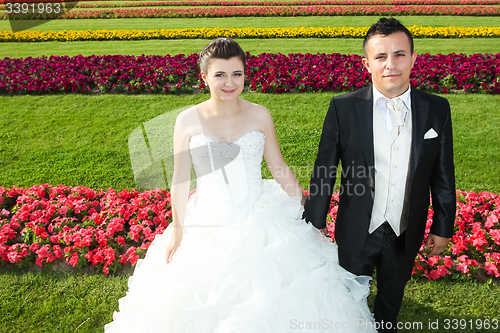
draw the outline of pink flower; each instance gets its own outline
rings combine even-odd
[[[498,270],[497,265],[493,262],[489,261],[485,263],[485,269],[488,273],[490,275],[497,277],[497,278],[500,277],[500,274]]]
[[[129,259],[129,261],[132,265],[133,266],[136,264],[139,258],[139,254],[138,256],[135,251],[136,249],[136,248],[132,246],[126,252],[127,255]]]
[[[50,253],[48,249],[49,247],[48,245],[44,245],[38,250],[36,252],[39,257],[44,258],[48,257],[49,253]]]
[[[456,268],[457,270],[463,274],[465,274],[469,272],[469,269],[466,263],[460,262],[462,263],[457,263]]]
[[[485,227],[489,229],[493,227],[497,222],[498,224],[498,218],[494,215],[490,215],[487,217],[487,221],[485,223]]]
[[[431,270],[430,273],[429,272],[428,275],[426,271],[426,276],[429,280],[435,280],[439,278],[441,276],[438,271],[434,270]]]
[[[124,265],[125,265],[127,261],[127,255],[123,254],[119,256],[119,262]]]
[[[489,233],[492,238],[494,239],[494,243],[498,245],[500,245],[500,230],[498,229],[490,229]]]
[[[40,247],[38,243],[36,242],[35,242],[29,246],[29,250],[32,252],[36,252]]]
[[[447,269],[445,266],[439,266],[438,269],[438,274],[442,277],[443,277],[447,274],[451,274]]]
[[[453,236],[452,241],[452,245],[451,249],[453,255],[457,255],[461,253],[463,250],[467,248],[467,242],[464,238],[465,233],[461,231],[457,231]]]
[[[134,225],[130,227],[130,230],[129,235],[130,235],[132,240],[137,241],[135,242],[139,241],[140,235],[140,233],[142,230],[143,229],[141,225]]]
[[[16,251],[10,251],[7,256],[8,260],[12,263],[17,263],[22,261],[22,258],[20,254]]]
[[[61,258],[63,257],[63,253],[59,245],[54,245],[53,248],[54,257],[57,258]]]
[[[125,223],[124,219],[115,217],[117,218],[115,218],[111,219],[110,223],[108,225],[106,235],[109,237],[113,237],[115,233],[116,233],[123,230],[124,224]]]
[[[438,256],[433,256],[428,259],[428,261],[429,265],[434,266],[438,264],[438,260],[441,258]]]
[[[117,239],[117,243],[121,245],[124,245],[125,243],[125,238],[122,236],[118,236]]]
[[[77,252],[73,252],[70,257],[69,262],[70,265],[74,267],[78,264],[79,258],[79,256]]]
[[[116,254],[114,250],[110,247],[106,247],[108,248],[105,248],[103,252],[104,252],[105,266],[107,266],[111,265],[116,258]]]
[[[37,257],[35,260],[35,264],[41,267],[42,266],[45,259],[40,257]]]
[[[449,269],[450,268],[452,268],[453,264],[453,262],[450,257],[451,256],[445,256],[444,259],[444,266]]]
[[[65,206],[63,206],[59,208],[58,213],[61,215],[66,215],[68,211],[68,208]]]
[[[60,240],[60,236],[58,235],[52,235],[54,236],[50,236],[50,239],[51,243],[55,244],[59,244]]]
[[[88,261],[90,263],[93,265],[95,265],[94,256],[94,250],[93,252],[92,250],[84,254],[84,256]]]

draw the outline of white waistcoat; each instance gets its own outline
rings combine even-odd
[[[412,124],[411,117],[411,110],[407,113],[404,125],[399,135],[395,139],[387,129],[378,109],[374,106],[373,111],[373,132],[375,171],[375,190],[374,201],[369,229],[369,233],[373,232],[382,224],[387,220],[398,237],[405,230],[401,230],[400,223],[403,209],[406,183],[409,167],[409,163],[411,143]]]

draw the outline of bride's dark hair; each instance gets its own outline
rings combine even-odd
[[[246,61],[245,54],[237,42],[236,42],[231,38],[217,38],[212,41],[201,51],[199,56],[198,63],[200,69],[202,73],[207,73],[208,68],[209,64],[212,59],[223,59],[227,60],[233,57],[238,57],[242,62],[246,72]]]

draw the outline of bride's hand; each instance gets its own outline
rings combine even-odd
[[[326,226],[324,229],[320,229],[320,232],[327,237],[329,237],[329,234],[328,229]]]
[[[174,231],[168,245],[167,244],[166,259],[166,263],[169,264],[172,260],[174,255],[179,247],[181,243],[182,237],[182,228],[174,228]]]

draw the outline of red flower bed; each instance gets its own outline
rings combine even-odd
[[[432,222],[433,213],[432,202],[428,210],[428,216],[425,237],[416,259],[413,275],[427,278],[431,280],[448,277],[452,278],[485,280],[491,277],[500,278],[500,225],[499,221],[500,215],[500,195],[486,192],[476,193],[457,190],[457,208],[455,224],[455,233],[449,245],[445,250],[442,257],[436,256],[430,257],[426,255],[432,250],[424,248]],[[328,215],[334,223],[337,214],[339,198],[338,193],[333,195]],[[331,235],[334,235],[335,227],[333,223],[328,223],[328,229]]]
[[[74,267],[92,266],[102,270],[105,274],[116,271],[126,265],[135,265],[144,255],[156,234],[161,234],[171,221],[170,193],[162,190],[140,192],[126,189],[119,193],[111,189],[96,191],[86,187],[51,186],[44,184],[26,189],[15,187],[10,188],[0,187],[0,265],[13,265],[20,267],[29,265],[48,266],[59,258]],[[486,192],[480,193],[457,191],[458,201],[454,236],[443,257],[426,257],[429,250],[422,247],[417,259],[414,274],[432,279],[450,276],[468,279],[483,279],[487,277],[499,277],[500,259],[500,195]],[[337,192],[332,198],[328,216],[335,222],[339,199]],[[432,205],[429,210],[426,238],[430,229],[433,212]],[[334,224],[328,223],[329,232],[334,240]]]
[[[15,59],[6,58],[0,61],[0,94],[40,94],[64,92],[90,93],[94,92],[111,93],[166,93],[170,94],[191,93],[195,89],[204,89],[197,66],[198,54],[191,55],[141,56],[110,55],[102,56],[56,56],[35,58]],[[247,82],[250,90],[267,93],[323,91],[347,91],[357,89],[370,83],[370,75],[362,65],[360,56],[355,55],[329,54],[306,54],[292,53],[288,55],[267,53],[255,56],[247,54]],[[445,93],[453,91],[496,94],[500,93],[500,54],[477,54],[469,55],[452,53],[447,55],[439,54],[435,55],[423,54],[418,57],[412,73],[411,85],[427,91]]]
[[[84,187],[68,187],[60,185],[55,187],[45,184],[25,189],[14,187],[10,189],[0,187],[0,264],[14,264],[21,267],[34,264],[40,266],[47,265],[58,259],[64,259],[66,263],[74,267],[82,267],[88,265],[99,267],[106,274],[128,264],[135,265],[138,259],[143,256],[156,234],[162,233],[171,220],[170,193],[160,190],[142,192],[125,190],[119,193],[111,189],[97,191]]]
[[[95,89],[99,89],[102,93],[108,93],[111,89],[116,93],[139,93],[143,92],[160,93],[171,93],[192,92],[192,86],[198,83],[197,64],[198,54],[187,56],[182,55],[170,56],[124,56],[120,55],[106,56],[55,56],[35,58],[17,59],[6,58],[0,61],[0,93],[44,93],[69,92],[88,93]]]
[[[351,6],[293,6],[271,7],[267,6],[251,7],[228,7],[176,8],[172,9],[166,8],[135,8],[113,9],[68,11],[61,15],[54,13],[22,13],[17,14],[4,12],[0,13],[0,19],[23,20],[78,19],[133,18],[184,18],[207,17],[268,17],[283,16],[287,17],[300,16],[353,16],[357,15],[378,16],[425,15],[490,16],[500,16],[500,7],[490,6],[428,6],[412,5],[408,6],[390,5],[353,5]]]

